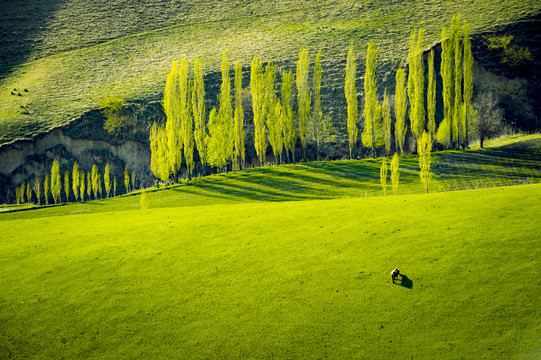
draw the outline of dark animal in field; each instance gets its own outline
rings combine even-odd
[[[396,269],[393,269],[391,273],[392,281],[394,283],[395,283],[395,279],[400,275],[401,277],[399,269],[395,268]]]

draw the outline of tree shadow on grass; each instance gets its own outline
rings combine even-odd
[[[411,289],[413,288],[413,281],[405,275],[401,274],[401,278],[399,281],[394,283],[394,284],[399,285],[406,288]]]

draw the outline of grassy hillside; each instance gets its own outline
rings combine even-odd
[[[373,39],[380,48],[379,75],[382,80],[391,81],[391,71],[405,58],[409,33],[412,28],[425,27],[427,45],[437,40],[442,26],[448,26],[453,13],[461,13],[470,25],[472,35],[524,19],[539,12],[540,7],[537,1],[442,1],[347,1],[343,0],[315,2],[303,1],[243,1],[231,2],[213,1],[179,2],[140,2],[136,5],[128,5],[121,1],[98,1],[89,6],[85,1],[57,1],[44,6],[35,1],[23,6],[15,2],[5,3],[2,51],[2,58],[6,60],[0,80],[0,144],[16,138],[29,137],[70,121],[98,104],[104,96],[119,96],[129,101],[160,99],[164,82],[172,60],[186,56],[190,61],[198,57],[204,61],[210,106],[214,100],[217,88],[220,53],[228,49],[232,60],[239,60],[247,66],[254,55],[278,63],[281,68],[293,68],[299,50],[305,46],[314,54],[320,47],[323,51],[323,106],[339,125],[344,123],[343,75],[348,42],[354,40],[361,70],[367,42]],[[47,15],[35,20],[41,11]],[[10,94],[15,88],[21,96]],[[249,83],[245,74],[245,87]]]
[[[504,359],[535,357],[541,345],[539,324],[541,283],[538,273],[541,244],[538,236],[541,184],[434,194],[293,202],[230,204],[70,215],[33,218],[30,212],[20,213],[16,220],[0,216],[3,231],[0,237],[0,323],[0,358],[95,358],[375,358]],[[388,272],[396,266],[408,277],[393,286]]]

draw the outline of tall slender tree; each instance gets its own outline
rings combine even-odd
[[[394,194],[397,194],[398,190],[399,180],[399,157],[397,152],[396,151],[391,161],[391,166],[390,164],[391,170],[391,180]]]
[[[254,141],[256,152],[258,156],[260,165],[263,165],[265,161],[266,149],[267,145],[266,140],[265,117],[265,102],[264,81],[264,77],[261,59],[254,57],[251,64],[250,90],[252,98],[252,104],[254,127]]]
[[[80,196],[81,201],[84,201],[85,197],[85,178],[84,171],[80,171],[79,175],[80,193],[79,198]]]
[[[110,167],[108,163],[106,163],[106,166],[104,172],[104,183],[106,195],[107,198],[109,198],[110,194],[111,186],[110,171]]]
[[[358,130],[357,127],[358,107],[357,96],[357,91],[355,83],[356,77],[356,62],[353,45],[353,41],[351,41],[349,47],[346,66],[345,87],[345,96],[348,104],[347,109],[347,126],[349,138],[349,149],[350,159],[354,158],[354,151],[356,146]]]
[[[418,138],[417,152],[418,150],[420,171],[419,175],[427,193],[428,193],[429,189],[429,184],[431,177],[430,167],[431,165],[431,159],[432,139],[430,138],[430,134],[426,131],[425,130],[419,139]]]
[[[410,127],[414,121],[415,117],[415,77],[416,71],[415,67],[417,63],[415,57],[415,53],[417,33],[416,29],[412,29],[409,40],[408,55],[408,71],[407,88],[407,92],[409,103],[409,110],[410,128],[413,135],[414,129]]]
[[[268,131],[268,139],[274,154],[276,164],[279,164],[283,146],[283,130],[281,112],[281,105],[275,94],[276,65],[271,64],[267,64],[264,75],[265,100],[266,114],[266,124]]]
[[[387,155],[389,155],[391,150],[392,134],[392,122],[391,111],[390,98],[387,91],[387,88],[385,88],[383,102],[381,106],[382,108],[383,123],[384,127],[384,132],[385,150]]]
[[[404,146],[406,131],[407,131],[406,118],[407,105],[406,100],[406,89],[404,85],[405,81],[405,72],[403,68],[399,68],[396,73],[395,106],[395,116],[396,120],[395,125],[395,140],[396,148],[402,155],[404,152]]]
[[[365,147],[371,148],[374,158],[376,153],[376,148],[384,143],[383,132],[383,128],[381,120],[381,108],[377,100],[377,90],[375,73],[379,48],[375,48],[374,42],[372,40],[368,46],[364,82],[365,103],[363,113],[365,124],[362,136],[362,142]]]
[[[291,71],[282,73],[282,85],[281,90],[282,110],[281,112],[283,128],[283,137],[284,147],[287,152],[291,153],[292,161],[295,162],[295,147],[297,140],[295,123],[295,119],[293,114],[292,99],[292,92],[294,77]]]
[[[424,89],[424,70],[423,53],[424,29],[419,29],[418,34],[418,38],[415,46],[413,58],[414,63],[413,70],[413,99],[410,98],[410,102],[412,107],[410,121],[412,133],[417,140],[420,137],[425,127],[425,109],[424,98],[425,94]]]
[[[61,188],[61,182],[59,165],[57,161],[58,160],[54,160],[51,170],[51,193],[55,204],[61,202],[60,194]]]
[[[184,151],[184,157],[186,164],[188,178],[191,178],[194,166],[193,152],[194,152],[193,122],[192,111],[192,91],[193,83],[189,76],[189,66],[186,59],[181,59],[179,66],[179,77],[178,81],[179,85],[180,117],[180,126],[181,124],[180,134],[182,139],[182,143]]]
[[[116,197],[117,182],[116,175],[114,175],[113,180],[113,196]]]
[[[168,144],[168,154],[167,158],[169,162],[168,168],[172,175],[176,175],[180,169],[182,161],[182,156],[183,144],[181,132],[181,105],[180,98],[179,69],[179,61],[173,61],[170,72],[167,76],[164,96],[163,105],[167,120],[166,124]]]
[[[29,203],[29,205],[32,201],[32,190],[30,184],[31,183],[27,183],[26,188],[27,203]]]
[[[380,180],[384,196],[386,195],[387,183],[387,178],[388,168],[387,164],[386,157],[383,157],[382,160],[382,164],[380,170]]]
[[[66,202],[69,202],[70,187],[69,178],[70,180],[70,175],[68,170],[66,170],[64,174],[64,190],[65,194]]]
[[[97,199],[98,197],[99,183],[99,175],[97,167],[95,163],[92,168],[91,175],[91,184],[92,190],[94,197],[94,199]]]
[[[304,48],[299,54],[299,59],[297,65],[296,77],[297,95],[299,134],[303,150],[305,161],[306,159],[306,153],[308,129],[308,124],[310,117],[310,113],[311,95],[309,81],[309,58],[308,49]]]
[[[47,174],[46,173],[44,180],[44,192],[45,204],[48,205],[49,203],[48,199],[48,195],[49,191],[50,183],[49,175]]]
[[[41,192],[40,179],[39,172],[35,172],[35,176],[34,181],[33,188],[36,195],[38,205],[41,205]]]
[[[461,141],[460,130],[462,102],[462,93],[461,89],[462,85],[462,73],[461,60],[462,56],[461,45],[460,22],[460,14],[454,14],[451,25],[451,36],[454,58],[454,103],[452,123],[452,137],[456,150],[460,145]]]
[[[204,73],[202,63],[197,57],[194,62],[194,81],[192,98],[193,106],[192,104],[194,121],[195,125],[194,136],[201,164],[206,164],[206,133],[205,116],[206,114],[205,105]]]
[[[73,167],[72,174],[72,188],[74,195],[75,201],[78,201],[79,199],[80,178],[80,176],[78,166],[78,164],[75,160]]]
[[[242,67],[241,63],[237,61],[235,65],[235,78],[234,82],[235,86],[235,100],[234,123],[234,166],[236,169],[240,169],[244,167],[245,155],[245,148],[244,117],[244,113],[242,105],[243,104],[242,97]]]
[[[434,52],[435,51],[431,50],[429,55],[428,62],[428,78],[427,101],[427,107],[428,123],[427,127],[432,139],[436,136],[436,124],[435,120],[436,104],[436,80],[434,68]]]
[[[129,193],[129,189],[130,177],[128,169],[128,165],[126,163],[124,171],[124,183],[126,191],[126,193]]]
[[[91,199],[92,191],[93,185],[92,187],[91,171],[87,172],[87,180],[86,187],[87,197],[90,202]]]
[[[208,136],[206,137],[208,153],[207,160],[209,165],[217,168],[223,171],[226,169],[229,158],[226,152],[226,147],[225,145],[227,141],[233,139],[226,139],[227,135],[227,129],[225,128],[226,124],[222,122],[223,118],[218,114],[220,113],[213,107],[209,115],[208,130]]]
[[[314,103],[313,115],[312,117],[311,132],[314,140],[316,144],[316,151],[318,161],[320,158],[320,145],[321,139],[320,135],[321,131],[321,124],[323,115],[322,111],[321,102],[321,80],[322,76],[321,55],[321,50],[319,50],[315,57],[313,75]]]
[[[445,26],[441,33],[441,47],[442,45],[441,65],[442,86],[443,86],[442,94],[444,110],[443,113],[443,119],[439,125],[437,132],[437,136],[438,142],[442,144],[445,148],[450,148],[451,144],[451,130],[453,114],[454,102],[453,87],[454,89],[453,72],[454,68],[453,63],[454,60],[452,43],[449,38]]]
[[[473,57],[471,49],[471,42],[469,34],[469,28],[468,24],[464,22],[463,29],[463,47],[464,51],[463,60],[464,89],[463,97],[464,103],[464,111],[462,128],[463,130],[463,138],[464,142],[463,147],[467,148],[469,144],[469,136],[468,131],[470,120],[473,116],[474,113],[471,102],[473,91],[473,81],[472,77]]]

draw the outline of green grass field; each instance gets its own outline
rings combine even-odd
[[[402,195],[375,196],[379,182],[378,162],[371,159],[263,168],[212,176],[148,194],[150,209],[139,210],[139,194],[112,199],[1,214],[0,255],[0,358],[194,358],[246,358],[491,359],[529,359],[541,357],[541,281],[539,277],[541,184],[510,186],[422,194],[412,156],[404,161]],[[434,179],[441,182],[455,170],[459,183],[480,174],[502,186],[527,173],[531,180],[539,178],[539,135],[501,141],[492,149],[435,153],[441,171]],[[396,265],[407,277],[393,286],[389,274]]]
[[[191,63],[197,56],[204,62],[209,106],[214,105],[219,83],[219,69],[222,50],[228,50],[232,61],[240,61],[247,67],[254,56],[277,63],[280,70],[294,68],[300,50],[306,46],[313,57],[320,47],[323,53],[322,101],[324,110],[341,128],[345,126],[343,82],[348,43],[353,40],[359,62],[358,85],[361,89],[366,47],[371,39],[379,46],[378,77],[392,87],[395,69],[406,59],[409,33],[414,28],[426,28],[426,47],[438,40],[442,26],[449,26],[452,14],[461,13],[470,25],[472,35],[527,19],[541,10],[537,1],[531,0],[517,2],[512,0],[478,1],[355,1],[345,0],[314,2],[291,0],[247,2],[197,1],[190,6],[173,2],[142,2],[138,5],[128,6],[122,1],[101,1],[92,6],[79,0],[73,0],[66,4],[57,1],[45,6],[35,1],[25,5],[7,5],[3,23],[8,24],[4,30],[6,37],[16,43],[19,38],[29,49],[25,52],[16,47],[11,55],[9,46],[2,54],[8,64],[12,55],[17,58],[16,64],[0,74],[0,144],[19,138],[28,138],[75,119],[86,111],[97,108],[100,101],[107,96],[116,96],[131,101],[160,100],[166,77],[172,60],[187,57]],[[47,14],[45,24],[32,31],[28,30],[43,21],[42,11]],[[244,87],[248,86],[249,72],[245,73]],[[22,95],[9,95],[16,88]]]

